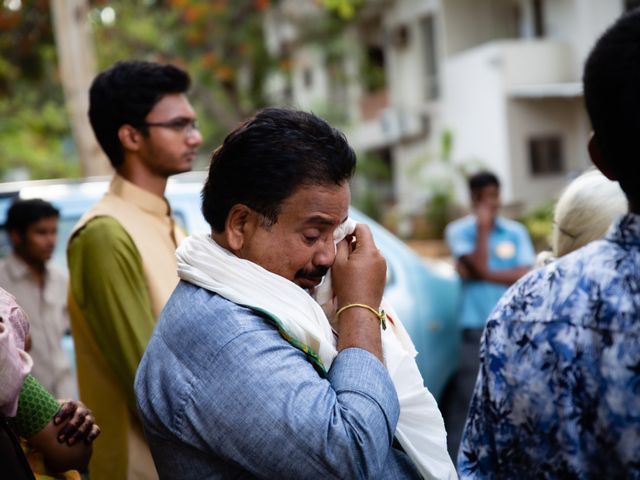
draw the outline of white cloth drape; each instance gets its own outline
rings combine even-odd
[[[268,312],[278,319],[288,333],[315,351],[328,371],[337,354],[336,342],[327,316],[317,301],[304,290],[291,281],[270,272],[254,263],[236,256],[219,245],[207,235],[190,236],[182,242],[176,253],[180,278],[222,296],[234,303],[253,307]],[[446,434],[443,421],[434,398],[425,387],[414,359],[416,352],[408,335],[397,317],[393,315],[394,323],[387,322],[387,329],[382,331],[382,345],[385,364],[396,389],[400,405],[400,415],[396,430],[397,439],[426,479],[453,479],[458,478],[446,448]],[[325,307],[331,316],[332,295],[327,275],[323,284],[318,289]],[[355,223],[350,223],[336,233],[336,239],[340,240],[355,227]]]

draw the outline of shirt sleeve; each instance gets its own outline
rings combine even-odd
[[[536,256],[534,248],[527,230],[523,225],[519,225],[518,233],[518,237],[517,260],[519,266],[533,266],[535,262],[535,258]]]
[[[383,364],[369,352],[355,348],[347,349],[338,354],[325,379],[321,378],[301,352],[282,340],[277,332],[256,331],[244,333],[228,343],[210,364],[206,372],[201,372],[191,381],[196,391],[186,405],[184,412],[174,410],[172,432],[188,444],[195,438],[202,439],[203,449],[230,465],[234,465],[258,478],[379,478],[391,456],[390,451],[399,414],[399,405],[393,384]],[[152,398],[153,408],[157,408],[158,401]],[[147,362],[146,368],[155,368]],[[168,390],[164,385],[162,395]]]
[[[113,371],[126,395],[130,409],[135,412],[136,408],[133,385],[136,370],[155,325],[140,254],[130,237],[118,222],[110,217],[99,217],[92,220],[72,238],[69,248],[69,264],[71,284],[71,293],[78,304],[100,350]]]
[[[23,385],[20,393],[17,413],[15,418],[9,419],[9,425],[18,436],[28,439],[38,433],[49,423],[60,408],[58,401],[32,376],[28,375]]]
[[[475,249],[475,231],[467,226],[454,223],[447,226],[445,233],[445,237],[447,244],[452,256],[457,259],[465,255],[471,254]]]
[[[293,478],[378,478],[383,470],[385,461],[392,443],[399,412],[395,390],[382,364],[372,355],[362,349],[349,349],[339,354],[329,371],[327,381],[320,379],[308,363],[304,367],[311,376],[287,369],[275,371],[269,366],[267,371],[258,372],[261,381],[253,384],[255,389],[251,403],[241,416],[230,416],[227,426],[232,431],[239,420],[242,427],[230,434],[235,438],[231,443],[241,450],[226,452],[234,456],[233,460],[242,464],[252,473],[269,478],[276,478],[284,475]],[[253,429],[266,433],[262,441],[256,442],[250,437]],[[285,424],[280,428],[273,428],[274,420]],[[269,445],[279,445],[276,451],[270,449]],[[287,403],[286,414],[279,411]],[[261,361],[256,357],[250,366]],[[296,458],[296,462],[289,462],[290,458]]]

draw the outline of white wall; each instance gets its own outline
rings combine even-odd
[[[596,40],[615,19],[623,12],[624,0],[546,0],[545,5],[545,20],[546,34],[548,38],[566,41],[572,45],[575,53],[571,67],[575,76],[580,77],[582,73],[583,64],[589,52]]]
[[[442,0],[442,7],[444,26],[444,51],[447,56],[455,54],[493,40],[513,38],[518,37],[518,27],[516,11],[518,5],[512,0]]]
[[[554,99],[517,99],[508,101],[507,107],[509,128],[510,160],[512,171],[511,183],[512,189],[512,201],[529,205],[535,205],[555,198],[566,183],[568,179],[583,171],[590,165],[586,144],[588,137],[588,129],[585,124],[585,114],[581,98],[556,98]],[[528,141],[532,136],[557,135],[561,137],[565,164],[565,172],[558,174],[538,176],[531,175],[529,162]]]
[[[580,77],[575,75],[572,68],[573,60],[573,51],[568,44],[555,41],[543,40],[527,40],[525,41],[512,41],[500,42],[500,59],[503,67],[505,86],[508,90],[511,86],[551,83],[560,83],[578,81]]]
[[[400,47],[389,43],[385,51],[387,63],[386,68],[387,81],[390,88],[390,101],[392,105],[407,110],[419,110],[425,99],[424,77],[425,73],[423,53],[424,49],[423,36],[420,30],[420,20],[426,16],[437,12],[436,7],[437,3],[433,1],[410,1],[394,3],[394,7],[385,12],[383,24],[387,38],[391,38],[398,29],[404,26],[407,30],[409,39],[406,47]]]
[[[510,87],[579,82],[584,60],[596,39],[623,10],[623,0],[546,0],[544,9],[546,40],[522,39],[532,35],[530,0],[390,0],[382,16],[382,27],[387,40],[402,25],[408,29],[409,41],[405,48],[398,48],[388,43],[385,49],[387,78],[391,107],[386,115],[408,114],[415,116],[431,112],[431,130],[429,136],[425,133],[406,136],[383,130],[378,120],[364,125],[359,122],[356,102],[362,90],[352,85],[348,87],[349,117],[357,122],[350,138],[362,148],[390,145],[395,163],[395,187],[400,202],[409,210],[417,207],[425,196],[406,175],[406,168],[417,158],[438,152],[441,128],[450,128],[453,134],[453,160],[460,162],[470,159],[481,160],[502,178],[504,202],[535,202],[550,195],[564,179],[529,179],[525,138],[546,128],[560,129],[566,138],[565,151],[571,169],[581,170],[590,164],[584,149],[589,131],[589,123],[579,98],[550,100],[510,98]],[[292,80],[293,96],[299,108],[318,110],[318,106],[331,100],[331,88],[321,47],[299,45],[294,56]],[[425,89],[424,48],[420,20],[429,14],[434,17],[440,59],[441,97],[437,102],[427,102]],[[313,85],[304,87],[303,71],[309,67],[313,73]],[[345,69],[355,76],[359,68],[354,59]],[[460,190],[460,200],[466,200],[466,191]],[[522,15],[518,24],[517,6]]]
[[[489,44],[455,56],[446,63],[443,73],[444,98],[442,103],[443,127],[451,129],[453,136],[453,160],[460,163],[473,159],[480,160],[501,178],[503,185],[503,201],[510,202],[513,195],[509,183],[510,171],[507,133],[508,129],[506,113],[504,83],[501,60],[501,47],[497,44]]]

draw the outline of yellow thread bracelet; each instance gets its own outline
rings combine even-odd
[[[383,329],[386,330],[386,313],[382,309],[379,311],[368,305],[357,303],[349,304],[344,306],[337,310],[336,315],[337,317],[343,312],[349,308],[358,307],[366,309],[373,313],[379,320]]]

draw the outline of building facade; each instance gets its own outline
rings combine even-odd
[[[327,15],[314,1],[282,1],[269,14],[266,31],[271,48],[290,59],[290,78],[273,91],[287,92],[278,101],[316,112],[341,125],[362,158],[373,155],[388,168],[389,191],[383,200],[394,200],[402,213],[419,213],[434,192],[446,182],[459,204],[467,204],[466,188],[459,172],[484,167],[493,170],[502,180],[503,203],[521,210],[552,199],[571,178],[591,166],[586,148],[590,128],[581,93],[582,64],[595,40],[616,17],[640,2],[625,0],[365,0],[353,20],[343,24],[341,34],[329,44],[313,32]],[[449,142],[443,150],[444,132]]]

